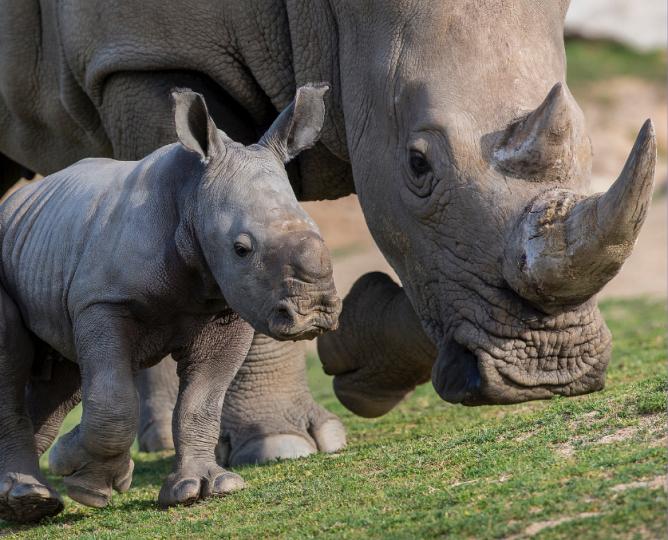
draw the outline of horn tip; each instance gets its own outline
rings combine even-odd
[[[655,131],[653,122],[650,117],[644,122],[640,132],[642,135],[649,136],[655,136]]]
[[[546,99],[547,102],[551,102],[559,99],[564,97],[565,93],[564,84],[561,80],[552,87]]]
[[[648,151],[651,153],[653,148],[656,146],[656,136],[655,132],[654,125],[651,119],[647,119],[644,123],[637,137],[635,146],[638,150],[643,149],[643,151]]]

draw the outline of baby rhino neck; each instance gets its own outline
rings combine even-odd
[[[181,145],[175,144],[157,151],[162,152],[150,166],[150,174],[158,188],[154,190],[155,196],[159,198],[159,204],[165,214],[175,216],[172,227],[175,252],[172,262],[168,264],[170,273],[174,272],[175,282],[174,287],[189,297],[197,300],[197,304],[210,305],[213,310],[226,306],[222,293],[207,262],[200,240],[201,219],[198,218],[201,207],[203,177],[206,172],[206,166],[196,155],[183,149]]]

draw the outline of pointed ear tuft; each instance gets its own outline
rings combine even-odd
[[[174,89],[171,94],[174,106],[174,116],[176,132],[180,143],[188,150],[199,154],[203,160],[208,160],[213,154],[219,145],[216,125],[210,116],[203,96],[189,89]]]
[[[319,138],[325,117],[325,109],[324,96],[329,89],[329,85],[325,83],[308,84],[299,88],[293,101],[278,117],[258,143],[269,148],[286,164],[302,151],[313,146]]]

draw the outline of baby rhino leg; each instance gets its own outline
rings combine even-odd
[[[0,403],[0,518],[11,521],[24,522],[37,521],[44,517],[54,515],[61,511],[63,507],[62,500],[56,491],[50,487],[40,472],[33,433],[33,428],[25,406],[25,388],[29,376],[34,353],[31,336],[23,324],[18,309],[0,285],[0,394],[1,398]]]
[[[252,340],[253,328],[233,314],[228,318],[210,323],[200,332],[189,346],[175,354],[178,364],[178,373],[180,380],[179,394],[173,421],[176,454],[172,473],[167,477],[160,491],[159,501],[162,506],[187,505],[204,498],[223,495],[243,487],[243,480],[237,475],[224,469],[216,463],[215,450],[220,428],[220,413],[226,390],[246,356]]]
[[[51,445],[56,438],[67,414],[81,401],[81,385],[80,374],[78,365],[63,358],[44,358],[48,365],[48,373],[32,376],[26,388],[26,402],[29,415],[33,425],[35,441],[38,456],[42,455]],[[57,354],[50,351],[48,355]]]
[[[133,333],[127,320],[117,318],[102,306],[89,308],[76,322],[75,329],[77,356],[82,378],[82,399],[83,407],[81,424],[59,439],[49,455],[49,464],[52,471],[64,477],[64,483],[71,498],[87,506],[102,507],[108,504],[113,489],[120,492],[128,491],[132,479],[133,463],[130,457],[130,448],[136,433],[138,421],[138,401],[133,379],[130,351],[133,345]]]

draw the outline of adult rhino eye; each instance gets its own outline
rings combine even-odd
[[[409,161],[412,172],[418,177],[424,176],[429,173],[432,169],[426,157],[420,152],[416,150],[412,150],[410,153]]]
[[[242,258],[246,257],[252,253],[253,249],[252,241],[247,235],[243,234],[238,237],[233,246],[235,253],[238,257]]]
[[[410,149],[408,164],[410,168],[410,172],[406,176],[406,186],[414,195],[422,199],[428,198],[431,194],[436,184],[437,180],[436,176],[425,154],[418,150]]]

